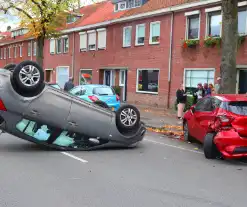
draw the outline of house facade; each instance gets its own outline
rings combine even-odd
[[[121,95],[123,101],[157,107],[173,107],[176,91],[182,82],[188,90],[195,87],[199,83],[214,83],[220,72],[221,49],[216,46],[214,40],[220,42],[222,31],[221,1],[217,0],[194,1],[176,0],[150,0],[146,1],[138,0],[119,1],[115,0],[111,2],[108,1],[85,7],[80,10],[81,16],[73,19],[63,31],[59,39],[46,39],[44,49],[44,59],[45,81],[50,82],[56,82],[62,86],[72,76],[76,85],[86,83],[97,83],[121,87],[122,91]],[[26,38],[22,36],[17,37],[13,36],[0,40],[0,68],[9,63],[17,63],[23,60],[35,60],[36,48],[35,40]],[[244,41],[247,33],[247,1],[240,1],[238,14],[239,20],[239,34],[241,35],[237,58],[237,93],[247,93],[247,88],[245,82],[247,78],[247,46]]]

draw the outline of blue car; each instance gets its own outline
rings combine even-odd
[[[120,99],[118,95],[117,95],[112,87],[106,85],[92,84],[87,84],[83,85],[80,85],[75,87],[68,92],[71,94],[77,96],[86,101],[94,103],[99,105],[105,108],[109,108],[113,111],[117,111],[120,106]]]

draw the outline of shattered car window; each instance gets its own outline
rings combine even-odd
[[[93,94],[98,95],[115,95],[115,93],[112,89],[111,87],[98,87],[93,89]]]
[[[233,102],[222,102],[221,107],[222,108],[233,113],[240,115],[247,115],[247,102],[243,101],[235,101]]]

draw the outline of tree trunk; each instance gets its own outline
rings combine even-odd
[[[235,94],[236,92],[236,57],[237,51],[238,29],[238,0],[222,0],[222,13],[223,11],[222,24],[223,28],[222,29],[222,50],[221,67],[220,71],[222,80],[221,82],[220,93],[227,94]]]
[[[43,68],[43,58],[44,60],[43,56],[44,42],[45,39],[42,37],[38,37],[37,40],[37,53],[36,60],[39,65]]]

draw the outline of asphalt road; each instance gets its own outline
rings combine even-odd
[[[236,161],[206,160],[200,150],[195,150],[193,145],[162,137],[156,134],[149,133],[138,147],[133,149],[122,149],[100,150],[88,152],[73,152],[65,153],[43,149],[34,144],[23,141],[12,136],[4,134],[0,136],[0,207],[72,207],[181,207],[231,207],[246,207],[247,197],[247,164]]]

